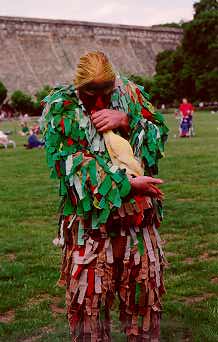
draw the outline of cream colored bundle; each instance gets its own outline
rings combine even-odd
[[[142,176],[144,173],[143,169],[138,161],[135,159],[132,148],[128,141],[122,137],[110,130],[104,133],[103,134],[105,143],[113,165],[117,166],[122,169],[126,169],[127,175]]]

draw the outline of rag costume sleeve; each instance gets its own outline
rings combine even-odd
[[[107,159],[107,151],[104,153],[92,153],[88,140],[86,129],[81,129],[79,120],[76,118],[79,110],[78,100],[72,88],[58,88],[43,100],[45,106],[42,118],[44,135],[48,166],[51,170],[51,178],[60,178],[60,194],[63,198],[63,215],[70,215],[75,214],[88,222],[92,228],[97,228],[106,222],[112,210],[120,207],[122,203],[122,199],[129,195],[131,186],[124,170],[121,170],[110,165]]]
[[[130,142],[133,148],[135,156],[140,158],[143,160],[145,168],[145,173],[153,175],[158,173],[158,159],[164,155],[164,145],[167,139],[168,131],[164,118],[162,114],[154,110],[154,108],[149,101],[149,95],[145,92],[143,87],[136,85],[131,82],[129,82],[126,87],[128,92],[129,98],[129,124],[131,129],[130,138]]]

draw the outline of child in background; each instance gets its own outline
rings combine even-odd
[[[185,98],[183,98],[181,103],[179,109],[182,119],[180,125],[180,136],[185,137],[195,136],[194,135],[193,122],[193,118],[194,108],[192,104]]]

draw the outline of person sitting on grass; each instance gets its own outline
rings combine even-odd
[[[36,134],[33,133],[32,129],[30,129],[28,140],[28,144],[23,145],[28,149],[36,148],[40,148],[40,147],[44,146],[44,142],[40,141],[37,137]]]
[[[16,147],[16,143],[12,140],[9,139],[7,134],[2,131],[0,131],[0,145],[3,145],[5,149],[6,148],[7,148],[9,144],[13,145],[14,149]]]
[[[29,129],[27,123],[28,122],[21,122],[21,130],[17,133],[22,136],[27,136],[29,133]]]

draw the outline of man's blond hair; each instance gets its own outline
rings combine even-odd
[[[98,51],[94,51],[88,53],[83,56],[80,57],[80,60],[76,68],[74,82],[75,88],[79,88],[93,81],[99,82],[103,82],[112,81],[115,79],[115,73],[111,64],[108,59],[103,52]]]

